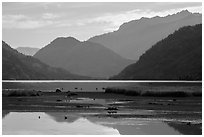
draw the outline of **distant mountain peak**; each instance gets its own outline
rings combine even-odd
[[[123,71],[112,79],[135,80],[191,80],[202,80],[202,24],[198,24],[193,26],[186,26],[181,28],[168,36],[164,39],[158,42],[154,45],[141,56],[137,62],[126,67]]]
[[[105,46],[111,49],[123,57],[130,59],[133,59],[138,60],[140,56],[154,44],[159,41],[163,39],[174,32],[176,30],[184,26],[190,26],[202,23],[202,14],[198,13],[192,13],[187,10],[183,10],[179,12],[177,12],[177,13],[161,17],[162,16],[157,16],[149,18],[143,17],[139,19],[133,20],[125,23],[121,25],[117,31],[107,33],[90,38],[89,41],[95,42]]]
[[[73,37],[69,37],[71,36],[67,37],[59,37],[54,40],[49,44],[51,44],[59,46],[64,46],[68,43],[73,44],[71,45],[75,45],[79,43],[80,43],[80,41]]]
[[[39,49],[40,48],[28,47],[17,47],[16,50],[21,53],[25,55],[28,55],[33,56]]]
[[[183,10],[177,13],[178,14],[193,14],[190,12],[186,9],[187,10]]]
[[[69,37],[70,38],[58,38],[59,41],[55,41],[55,43],[52,43],[46,46],[46,48],[39,50],[34,56],[43,62],[51,66],[65,69],[74,74],[75,74],[92,77],[97,78],[107,78],[111,76],[115,75],[118,73],[128,65],[134,62],[134,61],[123,58],[119,55],[112,51],[110,49],[99,43],[88,41],[81,42]]]
[[[61,40],[69,40],[80,41],[75,38],[70,36],[67,37],[59,37],[55,39],[58,40],[60,39]]]
[[[174,14],[171,15],[174,16],[179,16],[184,17],[194,14],[192,13],[187,10],[183,10]],[[171,16],[170,14],[169,16]]]
[[[170,14],[166,16],[163,17],[159,16],[155,16],[150,18],[146,17],[142,17],[139,19],[134,20],[127,22],[123,23],[119,28],[119,30],[120,30],[126,27],[126,25],[132,23],[137,23],[135,22],[140,23],[148,22],[149,20],[158,19],[166,18],[170,17],[170,18],[174,17],[175,19],[176,15],[178,17],[184,17],[194,14],[192,13],[187,10],[183,10],[174,14]],[[200,15],[201,14],[197,13],[198,14]]]
[[[54,80],[71,79],[91,79],[88,77],[86,77],[73,74],[63,69],[59,68],[51,67],[43,63],[37,59],[31,56],[27,56],[18,52],[17,51],[17,50],[11,48],[6,42],[2,41],[2,79],[7,80],[15,79],[22,80],[37,80],[41,79],[46,80],[50,79]]]

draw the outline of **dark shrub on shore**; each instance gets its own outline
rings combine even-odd
[[[105,93],[112,93],[123,94],[128,95],[139,96],[141,93],[141,91],[130,90],[124,89],[110,88],[106,88],[105,91]]]
[[[202,92],[193,92],[192,95],[195,96],[200,96],[201,97],[202,96]]]
[[[184,97],[189,96],[186,92],[180,91],[174,91],[170,92],[170,91],[161,92],[157,92],[153,91],[154,92],[150,91],[148,91],[143,93],[142,92],[141,96],[145,96],[160,97]]]
[[[177,91],[162,91],[164,92],[160,91],[143,91],[139,89],[135,90],[130,89],[126,89],[112,88],[106,88],[105,93],[123,94],[125,95],[132,96],[140,96],[155,97],[180,97],[195,96],[200,96],[201,98],[202,94],[201,92],[193,92]]]
[[[42,94],[42,92],[41,91],[27,90],[3,90],[2,92],[2,96],[41,96]]]

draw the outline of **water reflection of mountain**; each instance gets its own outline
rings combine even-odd
[[[69,113],[61,112],[44,112],[51,117],[53,117],[51,118],[57,122],[65,122],[72,123],[76,121],[78,118],[79,120],[79,116],[73,116],[73,113],[71,116]]]
[[[89,135],[90,134],[93,134],[90,132],[95,132],[97,133],[98,128],[102,128],[100,130],[100,132],[106,131],[103,129],[106,129],[111,128],[112,130],[109,129],[109,130],[105,132],[109,133],[109,131],[112,135],[112,133],[114,134],[118,134],[120,133],[117,128],[114,128],[114,127],[101,124],[98,124],[96,118],[92,119],[92,117],[81,118],[83,117],[81,116],[74,115],[74,113],[71,114],[63,112],[44,112],[54,120],[57,122],[66,122],[75,125],[78,123],[82,122],[79,126],[79,128],[85,124],[87,124],[86,127],[87,127],[87,131],[83,131],[85,132],[89,132],[89,130],[93,130],[95,131],[90,131]],[[66,120],[65,118],[66,115]],[[93,126],[95,127],[92,127]]]
[[[100,118],[96,117],[89,116],[85,118],[88,121],[95,124],[100,125],[111,128],[118,131],[121,135],[135,135],[150,134],[155,135],[159,133],[160,134],[167,134],[165,135],[172,134],[170,135],[177,134],[185,134],[185,133],[179,130],[175,130],[175,123],[173,127],[166,123],[162,122],[157,123],[148,121],[137,121],[125,119],[114,119],[107,117]],[[63,112],[47,112],[45,113],[51,117],[51,118],[57,122],[64,122],[73,123],[80,119],[83,116],[78,116],[76,115]],[[65,118],[66,115],[66,120]]]
[[[175,129],[167,124],[167,123],[160,121],[139,120],[127,119],[115,119],[105,118],[89,117],[88,120],[94,123],[99,124],[104,126],[114,128],[112,129],[117,129],[121,136],[122,135],[176,135],[183,134],[183,133]]]
[[[202,129],[201,131],[202,127],[202,124],[187,125],[187,123],[179,123],[173,122],[175,123],[170,122],[172,123],[167,123],[168,125],[178,131],[182,134],[187,135],[202,135]]]
[[[117,120],[113,119],[110,120],[109,118],[104,119],[104,118],[89,117],[88,119],[90,119],[88,120],[94,123],[97,123],[104,126],[112,128],[118,130],[119,134],[122,135],[137,135],[142,134],[140,135],[144,134],[144,133],[138,130],[138,125],[132,125],[131,122],[129,126],[127,122],[125,125],[122,120],[122,118],[118,123]],[[122,122],[123,124],[121,124]]]
[[[89,134],[93,133],[102,134],[103,132],[109,134],[133,135],[140,135],[144,134],[149,135],[155,135],[160,134],[164,135],[183,134],[191,134],[195,135],[198,134],[202,134],[202,124],[196,124],[187,125],[186,123],[172,122],[166,122],[151,120],[140,119],[116,118],[108,117],[104,117],[88,116],[87,114],[85,118],[78,113],[56,112],[45,112],[37,113],[39,112],[27,113],[26,115],[26,112],[20,114],[16,113],[11,113],[8,111],[2,111],[2,116],[5,123],[5,119],[10,119],[11,117],[15,117],[15,119],[20,121],[24,119],[23,121],[28,123],[26,125],[30,124],[33,121],[32,116],[33,114],[36,118],[37,117],[42,114],[42,119],[47,120],[55,121],[56,126],[57,130],[63,131],[63,128],[65,128],[64,133],[67,134],[75,133],[76,129],[78,134],[78,129],[84,131],[79,133],[85,134]],[[43,122],[39,124],[43,127],[46,127],[42,124],[47,124]],[[73,129],[68,131],[66,126]],[[38,122],[42,122],[40,119]],[[17,126],[19,126],[18,123]],[[24,121],[27,120],[29,121]],[[25,127],[25,122],[24,125]]]
[[[42,135],[42,134],[49,135],[59,134],[60,135],[75,135],[73,134],[82,135],[104,135],[109,134],[107,135],[119,134],[119,132],[115,129],[89,121],[87,118],[81,117],[80,118],[76,116],[72,113],[73,115],[65,120],[63,115],[68,113],[57,113],[59,112],[49,114],[44,112],[11,112],[10,114],[6,116],[3,120],[3,129],[2,127],[3,134],[9,134],[13,135],[20,134],[29,134],[33,135],[37,134]]]
[[[118,130],[121,136],[122,135],[138,135],[143,133],[139,133],[137,129],[136,131],[137,127],[138,126],[130,125],[111,125],[111,127]]]
[[[110,127],[117,129],[121,135],[145,135],[143,134],[150,135],[175,135],[173,134],[178,135],[181,133],[176,131],[175,130],[168,126],[163,123],[160,123],[160,125],[154,125],[156,126],[149,124],[151,125],[114,125]],[[162,126],[164,127],[161,127]],[[160,131],[161,130],[163,131]]]
[[[8,111],[2,111],[2,118],[3,118],[11,112]]]

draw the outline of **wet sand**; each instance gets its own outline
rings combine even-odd
[[[151,121],[152,129],[155,122],[162,122],[178,131],[178,134],[201,134],[202,128],[202,97],[152,97],[132,96],[128,96],[117,94],[108,93],[100,92],[77,92],[76,95],[68,96],[67,93],[43,92],[41,96],[31,96],[9,97],[3,96],[2,100],[3,120],[9,113],[16,112],[43,112],[52,114],[57,112],[60,113],[57,117],[64,119],[65,114],[77,116],[83,118],[88,118],[88,120],[96,122],[99,118],[103,122],[109,119],[111,119],[110,121],[121,119],[128,119],[136,122],[137,120]],[[134,127],[129,125],[123,126],[119,124],[116,128],[121,128],[121,134],[139,134],[139,132],[136,133],[130,130]],[[157,133],[152,131],[152,134],[160,134],[159,129]],[[162,134],[172,134],[167,131]],[[151,134],[151,132],[145,132],[142,134]],[[107,126],[109,126],[112,124],[103,123]],[[110,127],[114,127],[114,123],[113,125]],[[125,131],[122,132],[123,128]],[[126,127],[130,127],[128,128],[124,129]]]

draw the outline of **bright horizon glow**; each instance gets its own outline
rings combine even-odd
[[[14,48],[21,47],[30,47],[41,48],[45,46],[58,37],[66,37],[70,36],[75,38],[81,41],[84,41],[94,36],[117,30],[119,26],[126,22],[139,19],[143,17],[147,17],[150,18],[156,16],[164,17],[170,14],[174,14],[183,10],[187,10],[193,13],[202,13],[202,2],[188,3],[182,2],[166,3],[168,2],[158,3],[147,2],[143,3],[142,2],[126,3],[115,3],[111,2],[107,3],[100,2],[94,3],[62,3],[58,2],[52,3],[44,3],[40,2],[30,3],[11,3],[2,2],[2,39]]]

